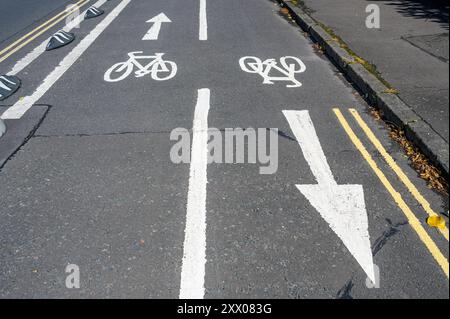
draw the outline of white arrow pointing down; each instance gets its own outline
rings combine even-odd
[[[142,39],[143,40],[158,40],[159,35],[161,28],[162,23],[168,23],[173,22],[163,13],[160,14],[145,22],[149,23],[153,23],[153,25],[150,29]]]
[[[368,220],[364,197],[364,193],[362,185],[337,185],[327,161],[308,111],[282,111],[288,122],[318,183],[315,185],[296,185],[300,192],[304,195],[342,241],[373,283],[377,282],[376,281],[368,227]]]

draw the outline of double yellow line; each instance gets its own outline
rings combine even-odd
[[[442,253],[438,247],[426,231],[419,220],[405,201],[400,193],[394,187],[384,174],[353,130],[340,110],[336,107],[333,111],[345,131],[355,146],[380,180],[383,185],[393,198],[408,220],[409,223],[441,268],[449,279],[449,264],[447,259]],[[349,109],[350,113],[373,145],[402,182],[427,213],[430,216],[438,216],[432,209],[428,201],[422,195],[382,145],[373,132],[364,121],[355,109]],[[440,230],[443,236],[448,240],[449,238],[449,232],[447,226]]]
[[[87,4],[90,0],[81,0],[69,7],[55,16],[34,29],[16,41],[0,51],[0,62],[2,62],[10,56],[41,35],[48,30],[67,17],[76,11],[80,9],[83,5]]]

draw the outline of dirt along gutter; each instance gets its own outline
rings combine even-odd
[[[275,0],[286,12],[292,19],[311,39],[330,60],[343,74],[370,106],[375,109],[376,117],[383,120],[387,124],[390,131],[390,136],[402,146],[411,161],[411,165],[416,169],[421,177],[425,179],[431,187],[448,196],[449,160],[449,151],[447,142],[438,134],[429,125],[398,97],[398,91],[384,79],[375,66],[356,54],[333,30],[310,15],[311,11],[299,0]]]

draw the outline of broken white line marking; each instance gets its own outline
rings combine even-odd
[[[24,99],[17,102],[2,114],[1,119],[19,119],[50,89],[79,58],[120,13],[130,2],[132,0],[122,0],[122,2],[101,22],[63,59],[60,63],[44,80],[32,95],[25,97]]]
[[[199,25],[199,39],[200,41],[204,41],[208,40],[208,34],[207,17],[206,0],[200,0],[200,4]]]
[[[207,179],[208,145],[208,114],[210,106],[210,89],[202,89],[198,91],[198,98],[194,116],[192,149],[191,150],[191,159],[189,185],[187,203],[187,211],[184,242],[180,289],[179,299],[204,299],[204,284],[206,257],[206,199]]]

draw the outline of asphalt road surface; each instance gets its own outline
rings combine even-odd
[[[55,16],[67,6],[71,4],[72,2],[65,0],[41,0],[37,1],[31,0],[2,0],[1,4],[0,17],[1,24],[0,33],[0,42],[2,45],[2,50],[16,39],[13,37],[20,37],[37,27],[38,27],[44,22]]]
[[[5,298],[115,298],[448,298],[448,229],[431,228],[425,221],[431,215],[449,211],[444,198],[429,189],[410,167],[400,147],[389,139],[385,126],[370,115],[369,108],[334,67],[297,28],[279,14],[279,7],[270,0],[110,0],[97,2],[105,14],[81,22],[79,28],[71,28],[77,39],[64,47],[48,52],[41,50],[50,35],[71,21],[62,20],[3,60],[0,54],[0,74],[16,75],[23,83],[18,92],[0,103],[0,113],[9,130],[0,139],[0,160],[4,158],[0,173],[0,297]],[[16,30],[2,31],[1,50],[30,31],[16,32],[29,25],[46,23],[55,8],[65,9],[66,1],[39,2],[30,14],[27,1],[22,1],[21,11],[5,15],[2,7],[1,28],[26,16],[30,23],[18,22]],[[254,159],[225,161],[226,156],[240,149],[224,142],[226,133],[241,127],[251,136],[243,145],[246,156],[256,150]],[[208,139],[217,143],[214,155],[225,160],[207,163]],[[178,163],[173,148],[184,151],[190,161]],[[80,11],[96,3],[88,1]]]

